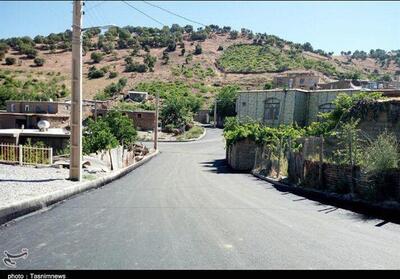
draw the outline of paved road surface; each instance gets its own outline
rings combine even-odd
[[[209,129],[207,136],[201,142],[160,144],[162,153],[147,164],[121,179],[102,188],[79,195],[46,211],[23,218],[0,230],[0,247],[10,252],[19,251],[25,247],[29,249],[28,260],[18,260],[18,268],[91,269],[202,269],[307,268],[400,268],[400,226],[356,214],[352,212],[317,203],[292,194],[278,191],[269,184],[250,175],[228,173],[223,160],[225,153],[220,130]]]

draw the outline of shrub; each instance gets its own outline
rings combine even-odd
[[[103,150],[114,148],[118,146],[118,142],[117,138],[113,135],[112,131],[107,122],[101,118],[96,121],[94,121],[91,119],[88,120],[88,124],[84,131],[83,144],[83,153],[88,154]]]
[[[228,116],[235,116],[236,114],[235,106],[236,104],[237,92],[239,89],[239,87],[235,85],[228,85],[219,90],[219,91],[216,97],[217,99],[217,112],[220,117],[224,118]]]
[[[112,79],[118,76],[118,73],[114,71],[113,71],[109,73],[109,78]]]
[[[152,57],[149,53],[145,55],[144,62],[151,72],[152,71],[153,71],[155,64],[157,60],[157,57],[153,56]]]
[[[385,133],[380,134],[377,138],[368,144],[364,150],[361,162],[362,165],[368,172],[377,173],[385,171],[399,167],[399,145],[397,139],[395,135],[387,132],[383,132]]]
[[[39,67],[43,66],[45,62],[45,59],[40,57],[36,57],[34,60],[35,65]]]
[[[95,79],[99,78],[104,77],[105,73],[106,72],[102,69],[98,69],[94,66],[90,68],[88,74],[88,78],[91,79]]]
[[[135,128],[131,119],[124,115],[120,111],[114,110],[107,113],[106,117],[104,119],[108,124],[110,128],[112,133],[122,146],[128,147],[132,145],[135,141],[137,137],[137,132]]]
[[[5,61],[6,63],[6,65],[14,65],[16,62],[16,58],[12,57],[6,57]]]
[[[202,48],[200,44],[197,44],[195,48],[195,50],[194,54],[197,55],[201,54],[202,52]]]
[[[102,61],[104,57],[104,54],[100,52],[92,52],[91,55],[91,59],[92,59],[94,63],[98,63]]]

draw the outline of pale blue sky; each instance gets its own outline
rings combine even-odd
[[[277,35],[285,39],[301,43],[308,41],[316,48],[320,48],[326,51],[356,50],[355,49],[368,51],[373,48],[392,49],[400,49],[400,2],[388,2],[384,1],[370,2],[330,2],[296,1],[292,2],[266,1],[151,1],[153,3],[197,21],[207,24],[227,25],[239,30],[243,27],[259,32]],[[33,37],[38,34],[46,35],[52,32],[61,32],[70,28],[72,17],[72,1],[0,1],[0,38],[28,35]],[[84,27],[98,25],[115,24],[121,26],[129,25],[154,26],[160,26],[120,1],[86,1]],[[156,18],[163,23],[169,25],[176,23],[181,25],[190,24],[184,20],[169,14],[140,1],[129,1],[132,5]]]

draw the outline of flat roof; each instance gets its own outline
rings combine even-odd
[[[20,113],[14,112],[0,111],[0,116],[3,115],[7,115],[24,116],[42,116],[51,117],[58,118],[56,117],[62,118],[66,118],[70,116],[71,115],[64,114],[60,114],[54,113],[56,114],[44,113],[23,113],[25,112]]]
[[[70,132],[65,129],[61,128],[50,128],[46,131],[41,131],[38,129],[0,129],[0,136],[14,136],[12,137],[21,136],[44,136],[57,137],[62,136],[60,137],[69,136]]]
[[[294,88],[290,88],[292,89],[287,89],[288,93],[290,91],[296,91],[306,93],[318,93],[325,92],[352,91],[373,91],[373,90],[365,88],[357,88],[337,89],[323,89],[309,90]],[[284,91],[284,89],[270,89],[268,90],[242,90],[237,92],[240,93],[261,93],[276,92],[283,93]]]

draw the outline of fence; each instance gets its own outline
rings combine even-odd
[[[400,169],[393,169],[379,173],[370,174],[354,163],[354,157],[357,156],[356,151],[353,147],[351,140],[344,143],[340,144],[333,138],[311,137],[306,137],[293,142],[289,139],[281,140],[277,146],[258,146],[257,148],[253,172],[266,176],[278,178],[286,177],[287,181],[300,187],[344,194],[349,194],[356,195],[362,199],[379,201],[388,200],[400,201]],[[346,154],[340,154],[344,147]],[[345,162],[342,158],[346,158]]]
[[[21,165],[51,165],[53,162],[53,152],[52,148],[44,148],[28,146],[18,145],[4,144],[0,144],[0,162],[5,163],[11,163],[15,164],[19,163]]]

